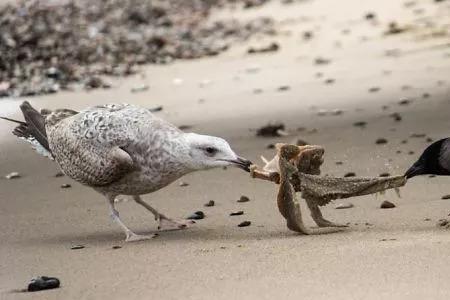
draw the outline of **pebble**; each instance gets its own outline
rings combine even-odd
[[[121,249],[122,247],[123,246],[116,245],[111,248],[116,250],[117,249]]]
[[[63,185],[62,183],[61,188],[71,188],[71,185],[66,183],[64,184]]]
[[[367,90],[371,93],[375,93],[380,91],[382,89],[379,87],[372,87]]]
[[[60,171],[61,172],[57,172],[54,176],[55,177],[63,177],[66,175],[64,173]]]
[[[70,248],[72,250],[76,250],[83,249],[86,247],[83,245],[75,245]]]
[[[336,209],[347,209],[352,208],[355,206],[351,203],[342,203],[338,204],[335,208]]]
[[[331,84],[335,83],[335,79],[330,78],[328,79],[327,79],[323,82],[326,84]]]
[[[426,137],[426,134],[422,133],[412,133],[410,136],[410,137],[415,138],[422,138]]]
[[[142,92],[149,90],[149,86],[145,84],[141,84],[143,85],[139,85],[131,88],[131,92],[133,93],[137,93]]]
[[[385,209],[394,208],[396,207],[394,203],[387,201],[383,201],[380,206],[380,208]]]
[[[249,221],[244,221],[240,223],[239,222],[238,227],[246,227],[251,225],[251,222]]]
[[[255,47],[250,47],[247,51],[248,54],[262,53],[273,52],[278,51],[280,48],[279,44],[275,42],[272,42],[272,43],[266,46],[260,47],[259,48]]]
[[[272,144],[269,144],[265,147],[268,149],[275,149],[275,144],[271,143]]]
[[[448,194],[443,196],[440,198],[443,200],[449,200],[450,198],[450,194]]]
[[[402,118],[400,114],[396,112],[389,115],[389,116],[393,118],[394,120],[394,121],[398,122],[402,120]]]
[[[277,91],[283,92],[281,91],[286,91],[290,90],[290,86],[286,85],[282,85],[284,86],[279,86],[277,89]]]
[[[437,225],[443,227],[449,225],[449,221],[445,219],[440,219],[439,221],[438,219]]]
[[[179,185],[180,187],[184,187],[189,186],[189,183],[185,182],[183,182],[183,181],[179,183]]]
[[[354,172],[348,172],[343,176],[347,178],[348,177],[355,177],[356,175],[356,173]]]
[[[402,99],[397,103],[400,105],[408,105],[413,101],[407,98],[404,98]]]
[[[343,165],[343,162],[341,161],[336,161],[335,164],[338,165]]]
[[[353,126],[357,127],[361,127],[364,128],[367,124],[367,122],[365,121],[356,121],[358,122],[354,122],[353,125]]]
[[[55,277],[39,276],[40,277],[33,278],[28,285],[27,291],[31,292],[40,291],[50,289],[59,288],[60,286],[60,281],[59,279]]]
[[[388,143],[387,139],[383,138],[379,138],[374,142],[377,144],[384,144]]]
[[[424,221],[431,221],[431,219],[429,218],[424,218]]]
[[[242,195],[239,200],[236,201],[240,203],[248,202],[251,200],[246,196]]]
[[[181,125],[177,127],[181,130],[187,130],[192,128],[194,126],[190,125]]]
[[[323,65],[328,64],[332,61],[329,59],[324,58],[322,57],[317,57],[316,59],[315,57],[314,64],[317,65]]]
[[[244,213],[244,211],[236,211],[238,212],[234,212],[230,213],[230,216],[237,216],[245,214]]]
[[[213,200],[211,200],[203,205],[206,207],[211,207],[215,206],[215,201]]]
[[[376,18],[376,14],[372,12],[369,12],[365,14],[364,18],[367,20],[372,20]]]
[[[204,219],[205,215],[202,211],[197,211],[187,217],[186,219],[193,220],[197,220]]]
[[[4,177],[7,179],[16,179],[21,177],[20,173],[16,172],[12,172],[8,174]]]
[[[383,173],[382,173],[378,176],[381,177],[389,177],[390,175],[390,173],[385,172]]]
[[[155,106],[157,107],[150,108],[149,111],[153,113],[162,111],[163,110],[163,106]]]
[[[284,131],[285,129],[285,125],[282,123],[274,123],[272,124],[270,123],[266,125],[257,129],[256,135],[258,136],[267,137],[277,137],[281,136],[280,132]]]

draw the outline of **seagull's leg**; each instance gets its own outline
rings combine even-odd
[[[108,196],[109,205],[110,207],[111,217],[113,220],[115,222],[123,229],[126,235],[126,242],[139,241],[143,240],[147,240],[155,237],[157,235],[139,235],[130,230],[121,220],[119,216],[119,212],[115,209],[114,201],[115,197],[113,196]]]
[[[320,227],[348,227],[347,225],[339,224],[337,224],[325,219],[322,214],[320,210],[319,206],[314,200],[314,199],[307,198],[305,200],[311,213],[311,216],[316,224]]]
[[[144,201],[142,199],[139,195],[134,195],[133,198],[135,202],[141,205],[153,214],[155,218],[159,223],[158,229],[161,230],[173,230],[184,229],[188,227],[188,225],[195,223],[195,222],[191,220],[183,221],[176,221],[171,219],[160,213],[159,212]]]

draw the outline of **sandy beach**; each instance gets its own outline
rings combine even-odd
[[[336,201],[322,209],[327,219],[350,225],[343,232],[317,236],[303,236],[288,230],[276,206],[277,185],[253,179],[244,171],[232,168],[193,173],[144,199],[170,217],[183,218],[200,209],[207,215],[187,230],[164,232],[151,241],[125,244],[123,233],[110,219],[106,201],[100,194],[65,177],[53,177],[59,171],[56,164],[37,154],[26,144],[12,136],[13,124],[1,121],[0,129],[0,299],[371,299],[450,299],[448,276],[450,269],[450,230],[437,225],[438,220],[450,217],[450,200],[441,200],[442,195],[450,194],[450,178],[424,176],[412,179],[401,190],[401,199],[392,190],[381,196],[368,196]],[[275,152],[266,145],[278,142],[292,142],[295,138],[326,147],[323,174],[342,176],[349,171],[361,176],[377,176],[382,173],[403,174],[428,144],[426,137],[436,140],[449,136],[450,86],[450,3],[418,0],[405,5],[404,1],[315,0],[281,4],[275,1],[254,9],[218,11],[212,18],[230,17],[245,18],[268,15],[275,18],[279,33],[271,37],[259,37],[215,57],[177,62],[164,66],[146,65],[140,75],[111,80],[114,86],[108,90],[62,92],[58,94],[27,98],[36,107],[81,109],[89,105],[112,102],[126,102],[149,107],[164,106],[158,115],[178,125],[191,125],[193,132],[220,136],[226,139],[239,154],[261,165],[260,154],[270,158]],[[149,214],[127,197],[117,206],[125,222],[139,233],[157,232],[157,224]],[[17,292],[25,287],[31,278],[38,275],[57,276],[62,288],[34,293]],[[283,121],[290,136],[274,138],[256,137],[255,129],[272,121]],[[22,119],[18,107],[25,98],[0,100],[0,115]],[[272,53],[248,55],[248,46],[264,45],[276,41],[281,49]],[[384,35],[392,20],[409,29],[400,34]],[[142,84],[150,85],[147,91],[132,94],[131,89]],[[379,209],[384,199],[396,203],[394,209]],[[355,206],[351,209],[335,210],[336,204],[350,202]],[[8,180],[3,177],[13,171],[20,172],[21,178]],[[376,22],[363,18],[369,11],[377,15]],[[305,31],[315,32],[310,41],[302,38]],[[251,226],[241,228],[236,225],[245,220],[252,221]],[[250,202],[236,203],[241,195],[249,196]],[[243,209],[244,215],[230,217],[229,213]],[[330,59],[328,64],[315,64],[317,58]],[[357,121],[367,121],[365,128],[352,126]],[[397,112],[403,119],[397,123],[390,115]],[[383,137],[389,142],[380,146],[374,142]],[[203,207],[210,200],[215,200],[215,207]],[[72,245],[84,245],[85,249],[71,250]],[[60,189],[63,183],[70,183],[72,188]],[[314,225],[306,212],[308,225]],[[179,181],[190,183],[183,188]],[[410,99],[404,106],[399,101]]]

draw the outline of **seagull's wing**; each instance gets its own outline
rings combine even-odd
[[[84,184],[91,186],[105,186],[118,180],[130,172],[139,168],[128,151],[128,146],[140,138],[137,134],[146,123],[151,122],[153,116],[148,110],[129,105],[112,104],[93,107],[83,111],[78,114],[65,118],[54,124],[48,121],[47,128],[49,135],[50,148],[61,168],[68,176]]]

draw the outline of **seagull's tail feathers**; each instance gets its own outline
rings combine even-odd
[[[20,105],[24,118],[25,118],[25,122],[20,121],[4,117],[0,117],[2,119],[13,122],[19,124],[14,128],[13,133],[14,135],[29,142],[32,146],[38,153],[51,159],[53,159],[49,146],[46,132],[45,127],[45,116],[32,107],[30,103],[25,101]]]

